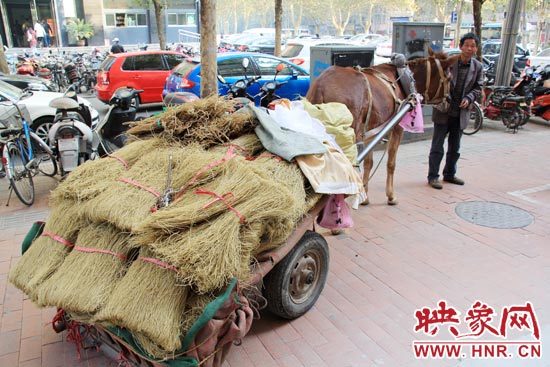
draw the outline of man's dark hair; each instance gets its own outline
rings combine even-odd
[[[476,42],[476,46],[479,46],[479,39],[474,33],[468,32],[470,33],[467,33],[460,38],[459,46],[462,47],[464,43],[467,39],[472,39]]]

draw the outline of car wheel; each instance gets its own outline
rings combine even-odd
[[[131,107],[133,107],[137,110],[135,111],[139,110],[140,105],[140,101],[138,96],[137,96],[132,100],[131,105]]]
[[[37,119],[31,126],[31,127],[34,131],[46,144],[50,145],[49,140],[48,134],[53,124],[53,118],[47,117]]]

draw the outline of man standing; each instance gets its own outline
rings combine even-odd
[[[38,46],[38,47],[42,47],[44,42],[45,32],[44,28],[40,22],[41,21],[37,20],[34,26],[34,32],[35,30]]]
[[[482,83],[482,65],[475,57],[480,42],[474,33],[466,33],[460,40],[460,46],[461,54],[458,62],[451,66],[450,99],[447,104],[448,108],[442,108],[434,107],[432,117],[434,128],[429,158],[428,184],[435,189],[442,189],[443,187],[439,180],[439,170],[441,161],[444,155],[444,141],[448,135],[446,160],[443,172],[443,181],[459,185],[464,185],[464,181],[456,176],[457,164],[460,154],[460,143],[463,129],[467,127],[473,103],[480,98]]]
[[[123,46],[119,44],[119,40],[118,38],[114,38],[113,40],[113,44],[111,47],[110,52],[114,54],[119,53],[123,53],[124,51],[124,50]]]
[[[45,47],[49,47],[50,45],[50,35],[52,32],[51,26],[49,24],[46,19],[43,19],[42,21],[42,25],[44,29],[45,33],[44,38],[44,45]]]

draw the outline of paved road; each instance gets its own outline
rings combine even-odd
[[[264,311],[240,346],[233,347],[223,367],[321,366],[326,367],[364,366],[511,367],[550,367],[550,245],[550,172],[548,161],[550,154],[550,127],[531,122],[515,135],[505,132],[501,122],[487,122],[485,128],[475,135],[463,137],[463,152],[458,164],[460,177],[466,180],[466,186],[445,184],[443,190],[434,190],[426,184],[427,161],[429,139],[400,146],[395,185],[399,205],[390,207],[385,204],[383,167],[372,179],[369,190],[371,205],[353,212],[355,227],[336,237],[321,229],[330,246],[331,255],[330,272],[326,287],[314,308],[301,318],[291,321],[277,319]],[[7,273],[19,257],[21,241],[33,221],[47,218],[47,193],[57,185],[54,179],[39,177],[37,181],[37,203],[28,209],[14,199],[9,206],[0,206],[0,367],[57,366],[108,366],[110,361],[100,353],[88,349],[78,361],[74,346],[65,340],[65,334],[55,334],[48,323],[56,310],[50,309],[39,310],[22,293],[7,282]],[[469,332],[468,310],[479,300],[495,310],[492,320],[483,319],[498,332],[504,309],[532,303],[540,333],[540,340],[534,336],[532,319],[519,318],[508,326],[506,338],[495,336],[486,328],[478,341],[542,342],[541,359],[519,359],[516,345],[506,344],[511,358],[473,359],[470,346],[465,346],[459,358],[415,359],[412,349],[412,341],[457,341],[449,331],[449,324],[436,324],[440,331],[434,336],[413,330],[420,320],[414,315],[417,309],[435,310],[441,299],[460,313],[460,324],[453,324],[461,335]],[[0,203],[5,204],[7,196],[7,182],[0,179]]]

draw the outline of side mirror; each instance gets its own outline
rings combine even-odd
[[[249,65],[249,61],[248,57],[244,57],[246,58],[243,58],[242,63],[242,65],[245,70],[247,69]]]
[[[284,70],[287,66],[285,63],[279,63],[276,68],[277,72],[280,72]]]
[[[223,84],[227,84],[227,82],[226,81],[222,75],[218,74],[217,79],[218,77],[219,82]]]

